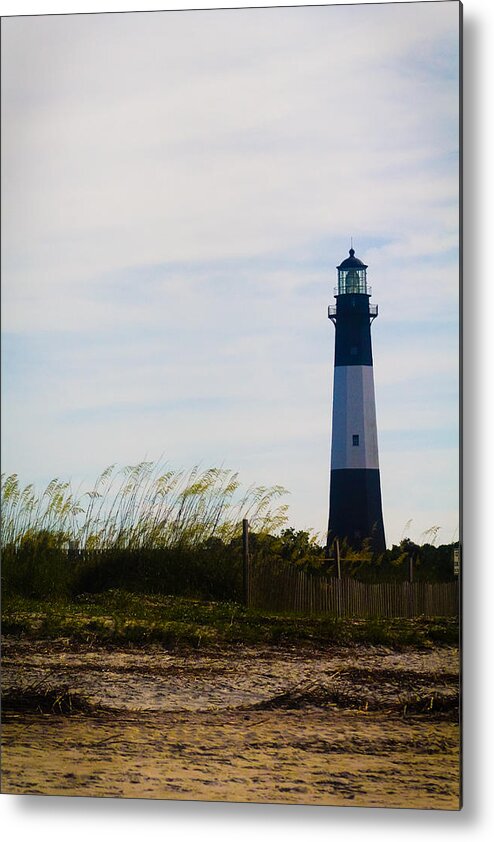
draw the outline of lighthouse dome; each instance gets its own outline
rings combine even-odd
[[[349,251],[349,257],[342,261],[337,268],[338,272],[338,286],[336,295],[355,294],[361,294],[370,295],[370,291],[367,285],[366,274],[367,266],[359,259],[355,257],[355,252],[352,246]]]
[[[360,269],[366,269],[369,267],[359,259],[355,257],[355,250],[352,248],[350,248],[349,253],[349,257],[342,261],[342,263],[336,268],[339,270]]]

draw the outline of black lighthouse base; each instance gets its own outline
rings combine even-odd
[[[330,507],[328,539],[331,543],[336,538],[346,541],[353,549],[359,549],[367,538],[374,552],[381,553],[386,549],[383,520],[379,469],[336,469],[331,471],[330,486]]]

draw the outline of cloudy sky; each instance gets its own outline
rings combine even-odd
[[[368,277],[380,313],[372,328],[384,515],[388,546],[406,534],[419,541],[429,527],[440,525],[439,541],[458,537],[458,2],[425,3],[9,18],[2,27],[2,470],[41,486],[54,476],[90,484],[106,466],[164,457],[174,467],[222,465],[238,471],[245,484],[283,485],[289,490],[290,524],[323,533],[327,526],[334,329],[327,317],[339,262],[347,255],[351,236],[357,253],[369,266]]]

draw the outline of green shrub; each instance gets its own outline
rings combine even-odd
[[[2,550],[2,589],[6,592],[21,593],[27,597],[59,599],[66,597],[70,590],[70,581],[71,577],[67,554],[64,548],[65,536],[61,533],[44,530],[37,531],[30,529],[20,539],[17,547],[9,545]]]

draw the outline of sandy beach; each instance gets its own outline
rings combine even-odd
[[[399,652],[383,647],[360,646],[324,648],[238,647],[221,650],[174,652],[155,646],[112,648],[10,638],[3,644],[3,693],[8,702],[10,693],[36,686],[87,702],[86,711],[62,712],[6,704],[3,719],[2,792],[13,793],[337,805],[380,806],[454,810],[460,808],[458,700],[458,650],[445,646]]]

